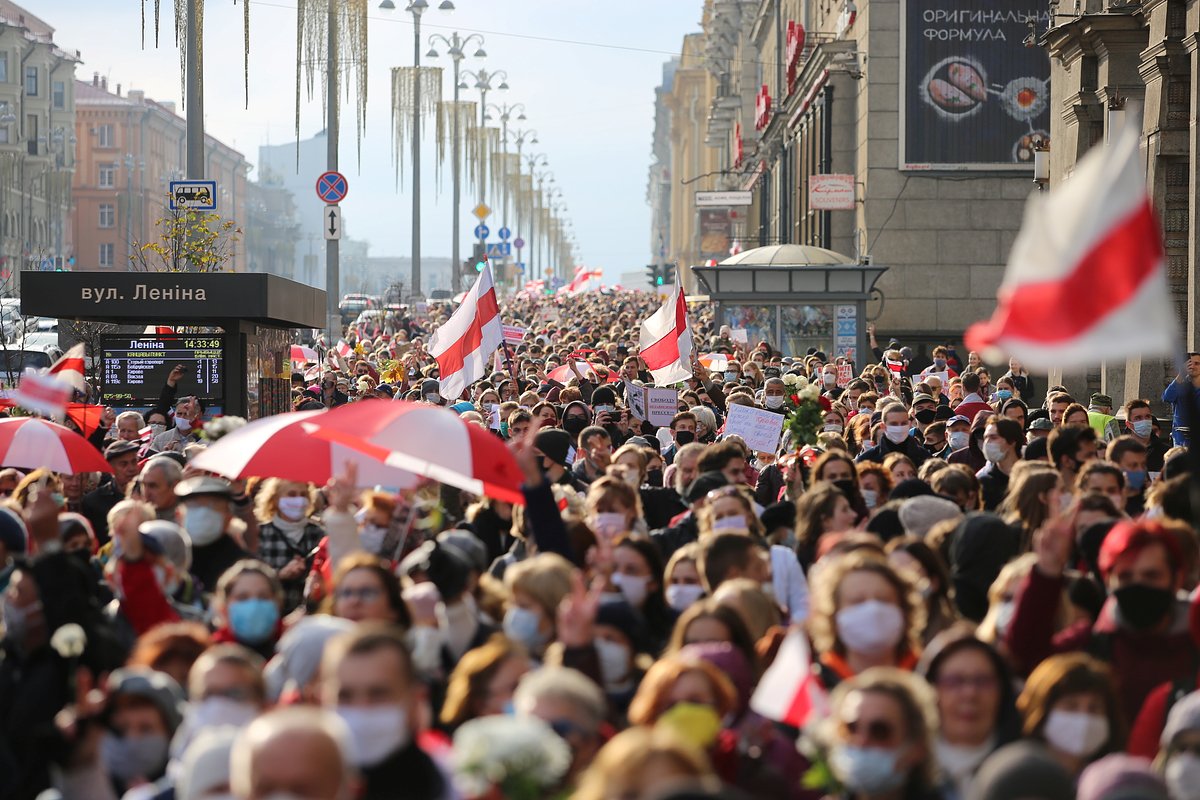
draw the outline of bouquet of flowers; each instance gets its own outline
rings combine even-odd
[[[503,715],[478,718],[464,723],[455,733],[453,743],[453,767],[455,782],[464,796],[470,798],[503,798],[507,800],[537,800],[548,795],[558,784],[570,766],[571,756],[568,746],[548,725],[539,719]]]
[[[790,436],[793,448],[798,449],[803,445],[815,445],[824,424],[823,414],[831,408],[830,400],[822,396],[820,388],[817,384],[809,382],[805,377],[789,373],[783,376],[784,383],[790,393],[785,404],[786,428]]]
[[[202,437],[210,444],[246,425],[247,419],[237,416],[219,416],[203,424]]]

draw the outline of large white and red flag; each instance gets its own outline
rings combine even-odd
[[[85,365],[85,345],[78,342],[53,364],[48,369],[47,374],[70,385],[76,391],[86,394]]]
[[[1075,368],[1126,357],[1167,355],[1177,347],[1177,324],[1166,281],[1163,240],[1147,191],[1139,153],[1139,136],[1128,128],[1107,147],[1097,147],[1080,161],[1071,178],[1047,196],[1032,196],[1027,205],[1022,227],[1013,246],[992,319],[972,326],[964,338],[969,349],[979,351],[986,361],[996,362],[1003,353],[1016,357],[1035,370]]]
[[[639,354],[653,377],[656,386],[669,386],[692,377],[691,363],[692,337],[687,319],[687,309],[682,286],[677,272],[674,290],[664,301],[659,310],[641,324]]]
[[[457,400],[465,388],[488,374],[489,357],[503,342],[503,332],[490,264],[485,264],[473,287],[466,292],[461,304],[447,322],[438,328],[430,339],[428,351],[438,362],[440,374],[440,395],[449,400]]]
[[[829,714],[828,697],[812,668],[811,652],[804,634],[799,628],[793,628],[785,637],[772,664],[763,675],[750,701],[751,709],[768,719],[798,728],[804,727],[809,719],[819,720]]]

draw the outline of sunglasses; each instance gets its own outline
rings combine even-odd
[[[896,729],[890,721],[876,719],[878,720],[861,720],[843,721],[842,726],[851,737],[858,737],[861,731],[865,736],[867,743],[879,746],[891,746],[898,738]]]

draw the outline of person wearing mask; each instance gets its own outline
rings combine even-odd
[[[259,526],[258,558],[276,571],[284,590],[283,614],[288,614],[303,603],[304,582],[312,563],[312,555],[325,535],[324,531],[313,519],[315,492],[309,484],[270,478],[261,485],[256,498],[256,510]]]
[[[924,432],[936,419],[937,402],[930,394],[921,392],[914,395],[911,410],[911,416],[914,433],[923,439]]]
[[[397,787],[403,787],[403,795],[414,800],[439,800],[453,796],[447,777],[416,741],[422,716],[421,706],[423,694],[403,634],[388,625],[364,623],[353,632],[335,638],[326,646],[320,669],[320,693],[322,705],[338,715],[350,732],[350,761],[362,772],[363,790],[359,797],[370,800],[396,797]]]
[[[283,590],[275,571],[263,563],[249,558],[236,563],[221,576],[212,599],[213,624],[216,629],[212,639],[216,643],[237,643],[268,659],[274,654],[275,646],[283,631],[281,609]]]
[[[830,699],[830,716],[820,727],[820,739],[831,775],[841,789],[837,796],[846,800],[915,800],[940,796],[936,789],[935,733],[938,729],[935,700],[928,685],[908,672],[892,668],[879,667],[870,669],[838,686]]]
[[[200,476],[179,481],[174,490],[180,501],[180,524],[187,532],[192,544],[192,574],[201,584],[204,591],[212,591],[224,572],[239,561],[251,556],[240,543],[238,534],[244,529],[244,524],[234,517],[232,486],[227,480],[207,476]]]
[[[182,452],[187,445],[198,441],[202,423],[200,401],[195,397],[185,397],[179,399],[175,404],[174,427],[157,436],[152,440],[150,448],[157,452]]]
[[[1121,436],[1109,442],[1106,453],[1106,460],[1122,471],[1124,480],[1122,504],[1117,507],[1135,519],[1143,513],[1145,505],[1144,493],[1148,483],[1147,462],[1147,452],[1145,447],[1131,436]]]
[[[1152,689],[1165,682],[1194,679],[1197,649],[1188,631],[1188,602],[1175,597],[1183,581],[1182,555],[1175,537],[1155,521],[1118,521],[1101,544],[1098,563],[1109,597],[1095,623],[1085,618],[1056,633],[1054,621],[1064,596],[1065,582],[1063,574],[1075,544],[1075,530],[1061,518],[1043,527],[1033,543],[1038,563],[1019,588],[1006,642],[1021,670],[1028,671],[1053,653],[1080,651],[1103,653],[1121,679],[1118,689],[1121,710],[1126,719],[1133,719]]]
[[[938,375],[945,373],[948,380],[958,376],[958,372],[950,366],[948,362],[949,356],[949,349],[942,345],[938,345],[933,348],[932,353],[932,363],[919,374],[919,378],[922,382],[932,375]]]
[[[263,674],[264,661],[260,656],[244,647],[234,644],[221,644],[209,648],[196,659],[188,673],[187,692],[190,707],[172,741],[170,749],[173,759],[179,759],[191,743],[208,731],[227,726],[241,729],[251,723],[267,706],[266,686]]]
[[[911,459],[917,469],[931,456],[920,441],[910,433],[909,414],[902,404],[894,403],[886,408],[882,413],[883,437],[878,444],[863,451],[855,460],[859,463],[867,461],[882,463],[890,453],[901,453]]]
[[[579,435],[591,424],[592,416],[587,405],[578,399],[568,403],[564,409],[562,420],[562,428],[570,435],[572,444],[575,445],[579,440]]]
[[[696,439],[696,416],[689,411],[682,411],[673,416],[670,426],[671,444],[662,453],[664,464],[672,464],[679,450]]]
[[[1127,401],[1124,408],[1126,433],[1146,449],[1146,469],[1152,473],[1161,472],[1168,447],[1167,443],[1158,438],[1154,432],[1155,420],[1148,401],[1139,399]]]
[[[784,407],[786,403],[786,386],[782,379],[778,377],[767,378],[767,380],[764,385],[763,396],[763,407],[769,411],[780,414],[784,413]]]
[[[82,497],[82,513],[92,525],[99,544],[102,545],[108,541],[107,514],[116,504],[125,498],[129,484],[139,473],[138,457],[139,445],[133,442],[118,441],[109,445],[105,450],[105,458],[112,469],[112,479]]]
[[[1161,398],[1162,402],[1170,404],[1172,408],[1172,443],[1176,446],[1187,446],[1190,440],[1191,413],[1189,413],[1188,402],[1195,403],[1194,398],[1197,388],[1200,388],[1200,353],[1189,351],[1184,372],[1180,373],[1165,389]]]
[[[555,640],[557,615],[560,604],[571,591],[573,567],[566,559],[551,553],[543,553],[510,566],[504,573],[504,583],[508,596],[503,622],[504,634],[523,645],[534,658],[540,660],[549,644]]]
[[[1122,425],[1113,414],[1113,401],[1110,396],[1100,393],[1094,393],[1090,396],[1087,410],[1088,424],[1094,430],[1099,438],[1104,441],[1110,441],[1120,435]]]
[[[1162,775],[1173,800],[1198,800],[1200,796],[1200,720],[1200,692],[1193,692],[1178,699],[1166,714],[1161,733],[1151,742],[1147,742],[1146,753],[1134,746],[1137,733],[1136,723],[1130,737],[1129,753],[1155,759],[1155,765]]]
[[[517,716],[542,720],[564,739],[571,749],[571,763],[565,779],[566,786],[573,786],[591,764],[605,742],[603,728],[608,712],[604,694],[596,682],[574,669],[558,666],[546,666],[522,676],[513,696],[513,709]]]
[[[543,428],[536,433],[534,439],[535,454],[539,456],[541,468],[550,483],[570,487],[583,494],[587,491],[587,483],[579,479],[570,471],[568,458],[572,448],[572,438],[566,431],[555,428]]]
[[[420,400],[426,403],[439,406],[445,406],[447,401],[441,396],[440,389],[440,381],[435,377],[427,377],[421,382],[420,391]]]
[[[933,422],[924,429],[923,433],[925,449],[930,452],[932,458],[945,459],[953,452],[948,443],[948,436],[945,422]]]
[[[1008,489],[1010,476],[1019,459],[1019,455],[1024,433],[1018,424],[1010,419],[994,417],[989,420],[985,429],[982,449],[988,464],[977,473],[982,492],[984,510],[995,511],[1003,501]]]
[[[1073,776],[1078,776],[1089,763],[1122,749],[1125,742],[1125,730],[1112,672],[1106,664],[1084,653],[1071,653],[1050,656],[1031,673],[1016,703],[1023,719],[1022,733],[1025,737],[1042,743],[1050,754]]]
[[[970,443],[971,420],[964,416],[959,414],[953,416],[946,421],[947,439],[947,448],[951,454],[966,449]]]
[[[348,750],[351,733],[336,715],[311,706],[294,706],[273,710],[259,717],[238,735],[230,752],[229,766],[231,795],[239,800],[266,800],[273,797],[303,797],[312,800],[340,800],[358,795],[360,784],[351,755]],[[424,776],[413,775],[414,783]]]

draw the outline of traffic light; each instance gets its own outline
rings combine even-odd
[[[473,259],[472,264],[476,273],[481,273],[486,265],[487,261],[485,245],[478,241],[473,248]]]
[[[646,268],[647,279],[650,286],[654,286],[659,285],[659,268],[657,264],[648,264]]]
[[[673,285],[675,282],[675,264],[664,264],[662,268],[662,276],[659,285],[668,284]]]

